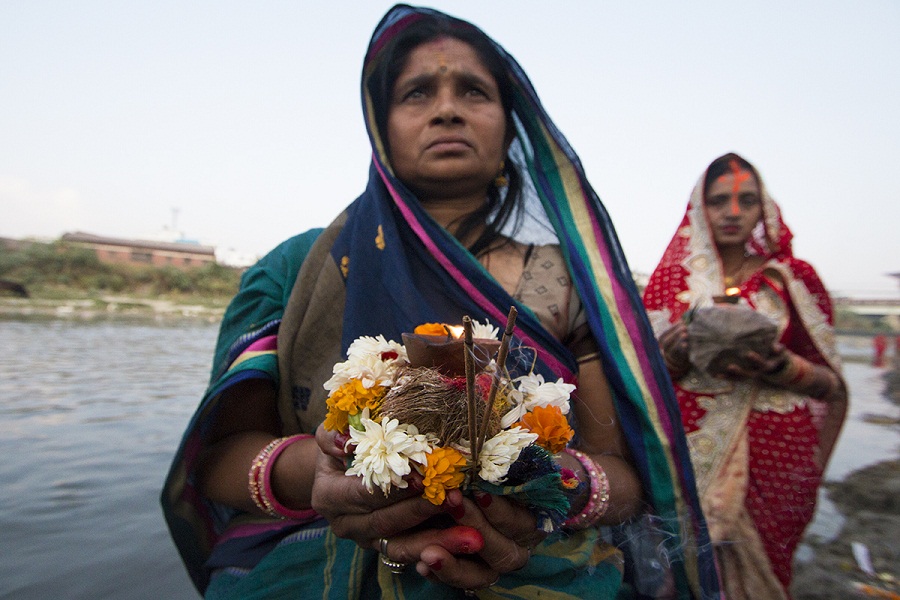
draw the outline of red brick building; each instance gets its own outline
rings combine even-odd
[[[172,266],[180,268],[190,268],[216,262],[214,247],[184,242],[164,242],[110,238],[82,232],[65,233],[60,239],[64,242],[94,250],[99,260],[110,263],[143,264],[157,266]]]

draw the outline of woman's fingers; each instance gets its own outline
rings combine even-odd
[[[519,520],[505,519],[509,529],[504,529],[502,533],[491,523],[475,503],[468,499],[464,499],[462,507],[454,516],[456,523],[474,528],[484,536],[484,547],[478,554],[491,568],[499,573],[504,573],[520,569],[527,563],[530,556],[530,537],[535,520],[525,509],[513,510],[512,503],[501,504],[502,499],[492,497],[497,506],[493,512],[492,517],[499,522],[500,512],[509,511],[519,515]]]
[[[758,353],[753,351],[747,351],[741,357],[739,362],[728,365],[727,370],[728,375],[734,378],[756,378],[763,374],[770,366],[770,361]]]
[[[417,572],[433,581],[438,581],[450,586],[462,589],[476,590],[488,587],[496,583],[501,574],[489,566],[477,556],[458,555],[448,552],[441,546],[429,546],[422,552],[421,559],[416,565]]]
[[[420,498],[410,498],[367,513],[342,513],[333,515],[329,520],[332,529],[338,537],[352,539],[362,546],[370,546],[372,541],[383,537],[392,538],[412,528],[418,527],[431,518],[444,513],[442,509]]]
[[[381,552],[384,548],[381,539],[386,539],[387,557],[393,561],[405,563],[418,562],[422,560],[422,554],[427,548],[438,546],[453,555],[474,555],[481,551],[484,545],[484,539],[480,532],[470,527],[458,525],[446,528],[436,528],[413,531],[406,531],[389,536],[382,536],[373,540],[371,547]]]
[[[686,326],[679,322],[674,325],[663,333],[659,339],[660,349],[670,366],[683,368],[689,366],[688,351],[688,335]]]
[[[442,507],[433,505],[421,496],[420,478],[414,476],[406,489],[394,489],[387,497],[378,487],[369,492],[361,478],[354,476],[348,477],[345,472],[345,459],[321,452],[317,455],[316,476],[313,484],[311,504],[316,511],[328,520],[336,535],[356,541],[360,545],[368,546],[373,539],[394,535],[409,528],[417,526],[430,518],[445,511]],[[327,436],[318,439],[330,441]]]
[[[527,549],[533,548],[539,544],[546,538],[547,534],[537,527],[537,521],[532,513],[517,503],[502,497],[479,492],[475,492],[475,501],[487,520],[496,531],[503,533],[517,544]]]
[[[316,442],[324,454],[341,459],[347,456],[349,450],[348,445],[350,438],[347,434],[326,430],[321,424],[316,431]]]
[[[476,554],[484,548],[484,540],[480,532],[470,527],[462,526],[455,526],[444,529],[430,529],[410,532],[387,538],[383,543],[381,539],[373,541],[372,547],[381,552],[391,561],[406,564],[414,563],[417,572],[424,577],[455,587],[465,589],[478,589],[489,586],[499,578],[500,573],[491,567]]]

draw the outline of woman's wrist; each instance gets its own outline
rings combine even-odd
[[[264,513],[274,518],[301,520],[308,520],[316,516],[315,510],[307,509],[296,510],[286,506],[280,502],[274,491],[273,483],[275,466],[279,458],[294,444],[313,437],[307,433],[274,439],[259,452],[252,462],[248,474],[248,488],[251,498],[256,506]]]
[[[813,363],[796,354],[785,350],[785,359],[770,370],[763,373],[762,379],[771,385],[809,396],[819,400],[827,399],[842,385],[839,379],[830,368]]]
[[[587,454],[571,448],[567,448],[563,451],[576,459],[581,466],[584,472],[583,476],[588,490],[586,501],[574,511],[570,511],[570,517],[563,523],[563,527],[576,530],[591,527],[596,525],[609,508],[609,481],[603,468]]]

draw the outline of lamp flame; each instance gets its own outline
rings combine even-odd
[[[452,338],[457,339],[461,339],[464,332],[464,327],[460,326],[447,325],[446,327],[448,330]]]

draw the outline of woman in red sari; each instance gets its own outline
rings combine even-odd
[[[677,392],[697,481],[728,598],[789,598],[792,555],[814,512],[817,490],[846,412],[847,396],[834,341],[832,306],[827,292],[811,265],[792,256],[790,232],[754,167],[734,153],[715,159],[693,190],[686,214],[645,289],[644,301]],[[716,376],[703,372],[690,363],[688,330],[683,317],[690,309],[714,305],[714,296],[739,295],[739,303],[767,316],[778,324],[778,340],[765,356],[748,350]]]

